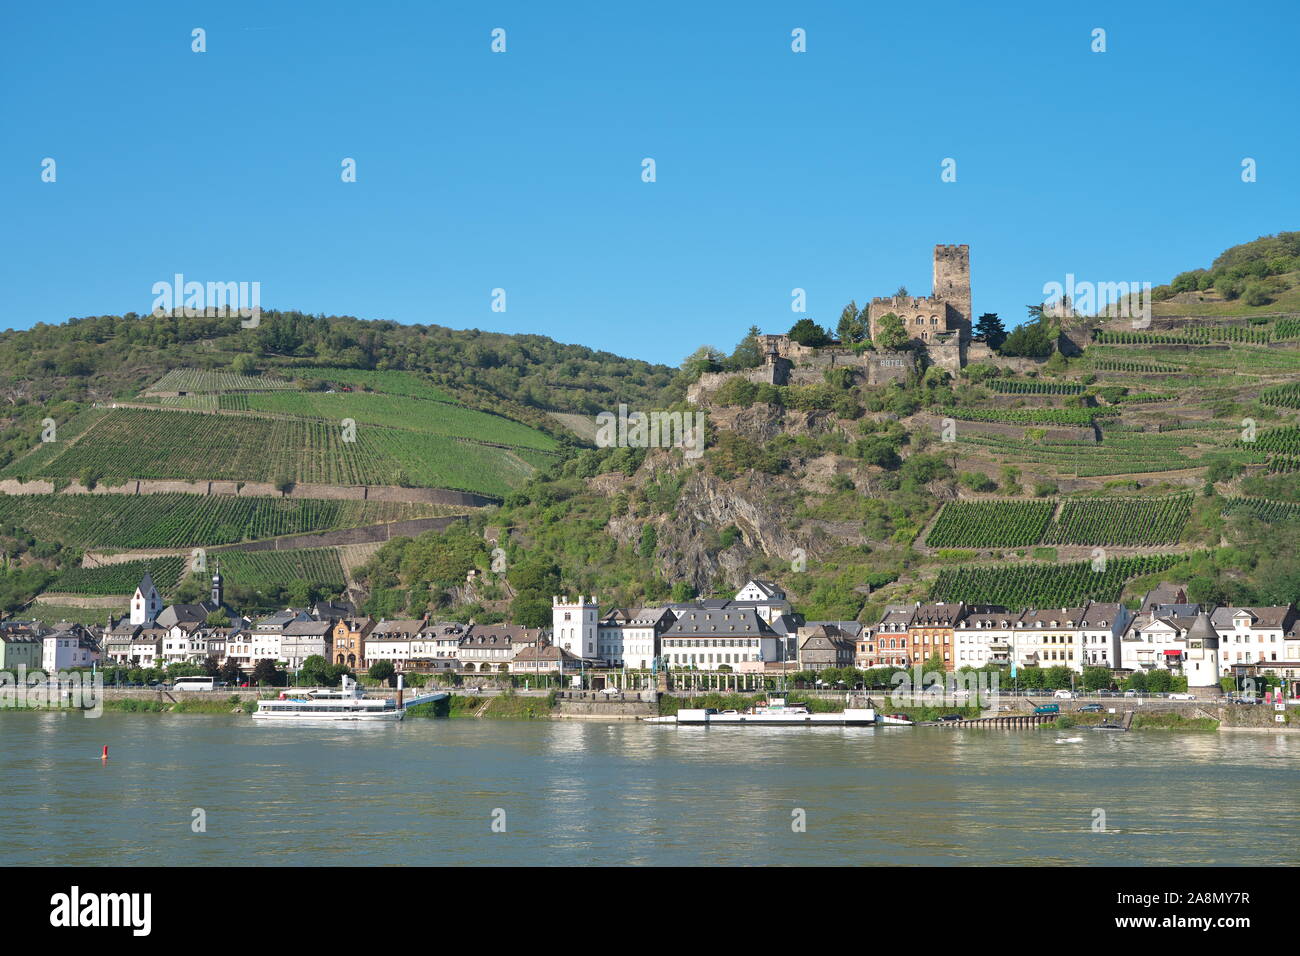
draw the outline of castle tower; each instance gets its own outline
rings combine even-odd
[[[970,340],[972,323],[972,305],[969,256],[969,245],[941,245],[935,245],[934,256],[932,298],[948,302],[947,328],[951,330],[960,330],[962,340]]]
[[[561,597],[553,596],[553,644],[578,657],[590,659],[597,657],[597,643],[599,607],[594,596],[589,599],[580,596],[572,603],[567,596]]]

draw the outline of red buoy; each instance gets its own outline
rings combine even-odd
[[[108,746],[104,745],[103,747],[101,760],[108,760]]]

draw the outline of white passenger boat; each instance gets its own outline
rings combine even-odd
[[[446,698],[446,693],[427,694],[404,701],[400,682],[397,699],[365,697],[361,687],[350,677],[344,676],[339,689],[315,689],[300,693],[291,691],[282,693],[279,699],[260,700],[257,711],[251,715],[256,719],[280,721],[393,721],[402,720],[406,707]]]
[[[746,711],[718,711],[713,708],[682,708],[674,715],[646,718],[646,722],[684,725],[805,726],[872,726],[878,723],[877,714],[873,708],[846,708],[843,712],[813,713],[804,703],[788,702],[785,697],[774,696]]]

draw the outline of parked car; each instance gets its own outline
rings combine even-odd
[[[958,721],[964,719],[960,714],[945,714],[936,718],[940,721]]]
[[[1168,699],[1173,700],[1190,701],[1196,699],[1195,695],[1188,693],[1173,693],[1168,695]]]
[[[1053,696],[1058,699],[1073,699],[1075,696],[1071,690],[1059,689],[1055,691]]]
[[[1100,713],[1103,709],[1100,704],[1090,703],[1079,708],[1079,713]]]
[[[1135,690],[1127,690],[1122,694],[1126,698],[1134,698],[1138,697],[1138,692]]]
[[[1048,704],[1035,707],[1034,711],[1034,715],[1059,714],[1061,708],[1056,704]]]
[[[1110,689],[1100,689],[1095,692],[1095,696],[1100,697],[1112,697],[1117,696],[1117,692]]]

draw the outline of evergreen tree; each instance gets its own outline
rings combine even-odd
[[[805,317],[797,321],[788,334],[792,341],[813,348],[818,348],[829,344],[830,339],[826,331],[809,318]]]
[[[837,328],[837,335],[841,343],[845,345],[853,345],[864,341],[868,336],[867,315],[857,308],[855,301],[851,301],[842,311]]]
[[[730,357],[725,364],[727,370],[741,370],[759,367],[763,364],[764,358],[758,338],[762,333],[758,326],[751,326],[747,334],[738,344]]]
[[[975,328],[975,338],[984,341],[991,350],[998,350],[1006,339],[1008,334],[997,313],[984,313],[978,319]]]

